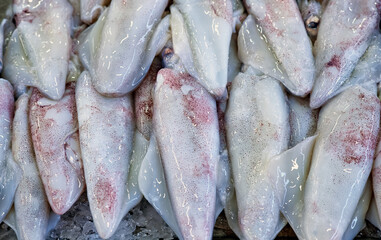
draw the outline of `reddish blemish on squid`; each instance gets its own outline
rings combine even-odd
[[[336,55],[334,55],[331,59],[326,65],[328,67],[336,67],[339,71],[341,67],[341,64],[340,57]]]
[[[210,2],[210,4],[214,14],[219,17],[224,18],[228,23],[233,24],[233,18],[231,8],[232,10],[232,5],[231,1],[210,0],[209,0]]]
[[[335,131],[334,135],[330,140],[332,151],[340,157],[341,156],[346,164],[369,164],[363,161],[372,161],[373,149],[377,148],[376,147],[378,137],[377,134],[368,127],[364,126],[358,126],[358,125],[355,119],[359,117],[363,119],[370,121],[374,118],[373,114],[376,110],[373,102],[379,102],[376,96],[373,98],[365,98],[365,94],[361,93],[358,96],[359,101],[362,101],[361,107],[351,109],[351,116],[353,116],[353,119],[350,118],[344,121],[346,128],[341,131]]]

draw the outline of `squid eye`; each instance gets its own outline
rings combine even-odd
[[[319,23],[317,22],[311,22],[308,24],[308,28],[312,28],[313,29],[317,28]]]
[[[307,28],[312,29],[317,29],[319,25],[320,21],[320,18],[318,16],[314,15],[310,16],[306,21],[306,24]]]

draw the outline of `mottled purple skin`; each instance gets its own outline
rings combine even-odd
[[[192,77],[186,73],[180,73],[170,69],[161,69],[158,74],[154,100],[154,115],[153,119],[154,131],[159,147],[171,201],[183,239],[211,239],[213,231],[215,210],[217,166],[219,151],[219,145],[218,120],[215,99]]]
[[[157,74],[162,67],[160,60],[157,57],[153,62],[150,69],[141,84],[137,89],[134,94],[135,104],[135,112],[137,129],[141,132],[146,139],[149,140],[152,129],[153,105],[153,93],[156,81]]]
[[[29,115],[32,138],[38,166],[45,189],[50,205],[55,213],[62,215],[71,207],[83,191],[85,186],[85,182],[81,157],[79,149],[79,141],[78,132],[77,113],[75,101],[75,82],[67,84],[66,90],[61,101],[53,101],[46,98],[34,87],[29,104],[30,110]]]

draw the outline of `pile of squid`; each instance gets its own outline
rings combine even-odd
[[[381,104],[377,94],[377,85],[381,80],[381,37],[379,29],[381,0],[282,0],[72,0],[5,0],[0,7],[1,78],[0,89],[0,218],[15,230],[18,239],[44,239],[63,214],[69,210],[82,193],[86,190],[94,224],[100,237],[106,239],[112,236],[124,216],[144,198],[154,207],[180,239],[212,239],[216,217],[224,210],[230,227],[240,239],[273,239],[288,222],[299,239],[353,239],[365,225],[365,218],[381,229],[381,145],[379,141]]]

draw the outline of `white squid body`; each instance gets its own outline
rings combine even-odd
[[[379,130],[380,112],[380,102],[376,95],[375,85],[371,92],[359,86],[355,86],[345,91],[333,99],[321,110],[317,130],[318,136],[316,140],[311,166],[305,188],[305,207],[303,215],[303,228],[307,239],[341,239],[352,219],[372,167],[377,138]]]
[[[60,100],[64,93],[69,60],[72,42],[70,36],[70,32],[72,21],[72,15],[73,7],[65,0],[45,0],[41,1],[37,0],[14,0],[13,9],[16,21],[18,36],[21,42],[21,49],[24,53],[29,70],[33,75],[29,82],[24,84],[36,87],[46,96],[54,100]]]
[[[152,130],[153,105],[153,94],[155,86],[157,74],[162,67],[161,61],[156,57],[152,63],[151,67],[146,76],[142,82],[134,93],[134,99],[135,111],[137,130],[142,134],[149,141]]]
[[[169,17],[165,17],[162,21],[161,17],[168,2],[167,0],[150,0],[146,1],[134,0],[113,0],[108,8],[99,18],[97,22],[82,33],[80,37],[79,55],[84,66],[91,74],[94,87],[100,93],[107,96],[119,97],[134,90],[143,79],[149,68],[157,52],[164,46],[169,36],[167,32],[169,27]]]
[[[244,239],[271,239],[276,233],[280,214],[275,192],[268,177],[269,172],[267,167],[272,157],[287,149],[290,132],[288,116],[288,107],[286,101],[286,96],[281,85],[273,78],[266,76],[256,76],[250,71],[251,67],[246,73],[240,73],[233,81],[229,99],[227,111],[225,116],[227,133],[227,140],[230,159],[232,163],[233,174],[238,210],[238,223]]]
[[[111,0],[80,0],[80,11],[81,21],[89,25],[96,21],[101,14],[104,10],[106,6],[110,3]]]
[[[275,54],[280,63],[283,67],[282,74],[287,75],[287,80],[278,79],[282,81],[289,90],[294,94],[298,96],[306,96],[312,89],[314,78],[314,61],[312,53],[312,48],[310,40],[307,35],[302,18],[295,0],[277,1],[279,0],[245,0],[248,12],[254,16],[269,45]]]
[[[87,194],[95,226],[99,234],[103,238],[109,238],[116,230],[120,222],[125,215],[133,206],[130,206],[128,200],[134,197],[135,192],[129,192],[127,184],[133,147],[135,123],[131,96],[128,95],[120,98],[108,98],[101,95],[93,88],[89,72],[84,72],[78,79],[76,90],[76,98],[78,110],[78,114],[80,137],[80,143],[84,166],[87,189]]]
[[[22,173],[16,162],[13,159],[11,148],[11,129],[13,118],[14,108],[14,104],[13,89],[10,83],[4,79],[0,79],[0,137],[0,160],[0,186],[2,186],[0,189],[0,220],[2,221],[10,209],[13,202],[16,189],[20,181]]]
[[[68,83],[63,98],[59,101],[54,101],[44,97],[37,89],[33,89],[33,92],[29,102],[30,106],[29,118],[34,149],[39,170],[50,205],[55,213],[60,215],[65,213],[79,197],[83,191],[85,186],[85,182],[79,144],[77,113],[75,102],[75,82]]]
[[[228,64],[229,48],[233,26],[233,15],[232,4],[230,0],[211,1],[205,0],[177,0],[171,7],[171,25],[173,45],[175,53],[179,56],[186,70],[194,77],[198,80],[201,85],[217,98],[226,97],[226,87],[228,75]]]
[[[314,88],[311,94],[311,100],[310,104],[312,108],[317,108],[323,105],[329,99],[333,96],[338,89],[350,76],[357,63],[367,48],[371,40],[371,35],[378,25],[379,19],[379,0],[370,0],[365,2],[354,0],[343,1],[339,0],[331,0],[328,4],[323,13],[316,42],[315,41],[314,50],[316,57],[316,78]]]
[[[14,203],[16,232],[19,239],[28,239],[32,240],[36,239],[45,239],[47,233],[50,210],[48,199],[46,197],[44,188],[38,172],[29,126],[28,107],[29,96],[25,94],[17,98],[15,116],[13,121],[12,142],[12,150],[15,162],[17,162],[22,170],[23,175],[15,195]]]
[[[193,77],[186,73],[181,73],[167,68],[159,71],[155,91],[153,125],[159,148],[170,198],[180,231],[182,239],[211,239],[215,220],[217,168],[219,151],[219,140],[217,110],[215,100]]]

